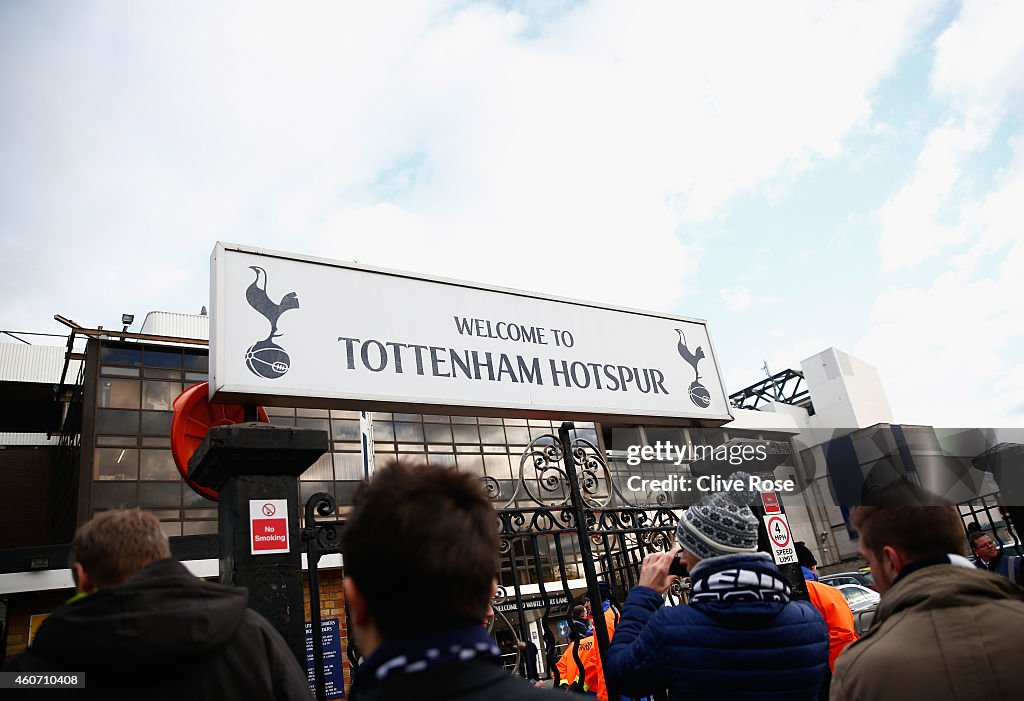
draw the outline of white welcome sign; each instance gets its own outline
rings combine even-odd
[[[515,415],[572,419],[642,421],[649,423],[718,425],[732,419],[705,322],[589,303],[218,242],[211,260],[211,400],[448,414]]]

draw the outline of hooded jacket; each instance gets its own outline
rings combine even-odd
[[[247,608],[247,590],[199,581],[179,562],[170,559],[153,562],[123,584],[104,588],[64,605],[45,620],[27,651],[10,662],[5,672],[84,672],[86,688],[82,697],[111,699],[132,698],[155,700],[244,699],[248,701],[267,699],[310,701],[311,697],[306,675],[277,631],[259,614]]]
[[[646,587],[635,587],[628,595],[610,652],[607,670],[608,683],[621,694],[643,695],[667,688],[671,699],[691,701],[731,699],[736,700],[781,701],[816,700],[825,675],[828,659],[828,636],[823,618],[809,602],[789,600],[789,587],[767,554],[741,554],[703,559],[690,572],[695,594],[689,605],[663,607],[663,596]]]
[[[939,701],[996,701],[1022,698],[1022,684],[1019,671],[1024,641],[1024,591],[1004,578],[969,566],[936,564],[916,570],[898,581],[884,594],[870,629],[857,641],[848,646],[836,663],[830,697],[833,701],[891,699]]]

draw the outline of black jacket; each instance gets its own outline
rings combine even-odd
[[[534,701],[566,699],[566,695],[549,689],[534,688],[528,681],[511,676],[502,667],[483,660],[470,660],[417,673],[389,677],[362,691],[353,687],[350,701]]]
[[[277,631],[259,614],[247,608],[247,590],[204,582],[192,576],[182,564],[170,559],[154,562],[123,584],[101,590],[63,606],[43,621],[29,650],[11,661],[4,671],[21,672],[85,672],[86,693],[64,691],[78,698],[169,700],[226,699],[308,701],[312,698],[305,673]],[[43,698],[35,690],[30,698]]]

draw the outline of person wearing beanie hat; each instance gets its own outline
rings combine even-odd
[[[809,602],[792,600],[790,586],[768,554],[757,552],[758,520],[749,507],[755,496],[748,474],[739,471],[718,483],[729,489],[707,494],[681,514],[676,536],[680,547],[644,557],[638,585],[628,594],[610,651],[606,677],[619,693],[640,696],[668,690],[669,698],[686,700],[737,698],[796,701],[817,699],[828,665],[828,634],[822,617]],[[693,592],[688,605],[664,607],[664,594],[676,578],[668,569],[677,557],[685,561],[689,571]]]
[[[752,553],[757,551],[758,535],[758,521],[749,507],[756,493],[749,488],[750,476],[743,472],[736,472],[727,480],[735,487],[728,491],[711,493],[685,511],[681,516],[676,535],[679,545],[694,555],[698,560],[740,553]]]
[[[798,560],[803,572],[805,580],[810,581],[818,581],[818,576],[816,572],[817,561],[813,554],[804,541],[796,541],[794,545]]]

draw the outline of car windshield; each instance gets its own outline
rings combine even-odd
[[[849,603],[853,604],[858,602],[865,598],[864,594],[860,591],[852,587],[844,587],[841,591]]]

